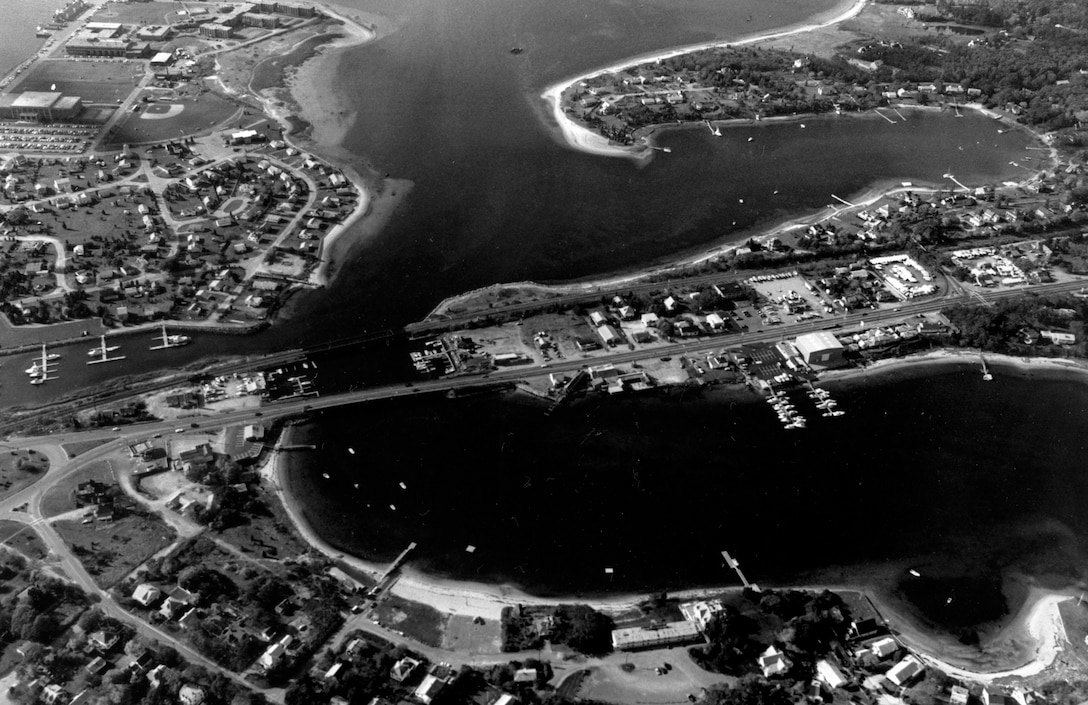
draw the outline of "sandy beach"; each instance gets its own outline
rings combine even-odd
[[[906,646],[933,667],[961,677],[987,682],[1006,677],[1033,675],[1045,669],[1059,653],[1065,634],[1057,606],[1073,594],[1068,591],[1045,589],[1020,576],[1018,580],[1028,585],[1025,597],[1017,612],[982,640],[983,649],[961,645],[952,634],[934,632],[920,620],[912,607],[891,596],[895,574],[904,572],[904,565],[880,565],[845,577],[857,584],[816,583],[803,585],[763,586],[778,589],[828,590],[861,593],[871,601]],[[409,561],[391,591],[397,596],[429,605],[446,614],[499,619],[503,607],[517,605],[548,605],[579,602],[614,615],[631,610],[651,596],[642,594],[621,594],[588,598],[577,596],[533,596],[512,585],[453,580],[429,575],[412,568]],[[284,453],[272,452],[260,471],[270,488],[279,498],[298,531],[313,548],[332,559],[343,562],[368,575],[378,577],[387,566],[370,562],[339,550],[322,540],[309,525],[298,502],[286,490]],[[741,589],[739,585],[670,591],[668,596],[684,600],[699,599]],[[894,363],[915,364],[946,360],[961,360],[967,355],[946,351],[881,365],[881,369],[894,369]],[[291,445],[293,430],[286,427],[277,445]],[[997,355],[995,361],[1005,361]]]
[[[567,144],[576,149],[601,156],[607,156],[643,159],[652,151],[647,145],[626,147],[612,144],[605,138],[570,120],[562,110],[561,95],[564,90],[574,84],[605,73],[614,73],[641,64],[665,59],[696,51],[728,46],[741,46],[812,31],[837,24],[856,16],[865,7],[867,0],[849,0],[826,17],[816,17],[805,23],[770,32],[745,36],[735,39],[683,46],[632,58],[610,66],[594,70],[549,86],[540,96],[550,104],[553,117]]]

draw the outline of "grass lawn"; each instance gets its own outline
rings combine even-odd
[[[111,442],[114,438],[105,438],[71,443],[62,445],[63,450],[65,451],[69,458],[73,458],[101,445]]]
[[[78,521],[59,521],[53,526],[101,587],[108,588],[126,576],[153,554],[171,543],[176,535],[173,529],[157,518],[130,515],[112,522],[99,522],[84,524]]]
[[[45,545],[36,532],[27,525],[19,522],[8,520],[0,520],[0,543],[18,551],[31,559],[40,560],[45,558],[49,552]]]
[[[56,85],[55,91],[71,96],[80,96],[85,103],[106,103],[115,104],[129,95],[135,87],[133,75],[142,75],[143,69],[137,61],[129,64],[110,61],[74,61],[49,59],[37,62],[27,73],[25,77],[13,90],[20,91],[50,91],[52,85]]]
[[[111,484],[115,482],[113,471],[109,462],[104,460],[95,462],[82,470],[67,477],[48,490],[42,499],[41,509],[45,517],[52,517],[77,508],[74,499],[74,490],[79,484],[92,479]]]
[[[174,14],[180,6],[174,2],[120,3],[112,2],[92,16],[89,21],[100,22],[109,22],[125,24],[160,25],[168,23],[168,15]]]
[[[43,476],[49,467],[48,459],[42,454],[35,450],[13,450],[0,453],[0,499],[15,493],[34,483]]]
[[[393,595],[387,595],[375,609],[375,617],[382,625],[429,646],[438,647],[442,645],[444,630],[448,616],[425,604],[409,601]]]

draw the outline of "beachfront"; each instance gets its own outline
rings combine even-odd
[[[934,634],[917,617],[910,606],[892,597],[891,576],[904,573],[908,565],[892,565],[870,571],[851,572],[832,583],[817,583],[804,586],[814,589],[862,590],[871,598],[906,643],[934,664],[976,674],[977,679],[997,678],[1001,675],[986,675],[986,671],[1023,674],[1040,669],[1054,657],[1052,644],[1060,643],[1061,632],[1052,630],[1057,602],[1072,593],[1065,590],[1032,589],[1025,599],[1024,606],[983,643],[1004,644],[1001,656],[992,656],[980,661],[977,653],[958,645],[955,636]],[[414,570],[409,567],[393,589],[395,595],[433,606],[447,614],[496,619],[503,607],[519,604],[542,605],[585,600],[580,596],[539,598],[510,585],[495,585],[439,579]],[[266,467],[266,476],[277,478],[275,483],[294,521],[311,542],[329,556],[346,561],[372,575],[378,575],[385,567],[357,559],[331,547],[316,537],[292,498],[284,495],[283,464]],[[936,359],[975,363],[977,354],[946,351],[932,357],[883,362],[867,370],[836,374],[831,383],[852,378],[870,384],[874,374],[922,364],[927,360]],[[628,610],[646,599],[646,595],[623,594],[587,600],[595,608],[612,613]],[[724,587],[670,592],[670,596],[684,599],[706,597],[730,588]],[[997,384],[1001,383],[1001,371],[1011,360],[988,356],[997,373]],[[1048,367],[1046,362],[1032,362],[1035,367]],[[1053,368],[1065,370],[1067,365],[1060,363]],[[1008,644],[1018,644],[1015,649],[1006,648]]]
[[[618,145],[576,123],[567,116],[562,105],[562,93],[571,86],[591,78],[608,73],[616,73],[640,64],[649,63],[697,51],[728,46],[744,46],[786,37],[836,25],[858,15],[867,4],[867,0],[851,0],[832,12],[829,18],[816,18],[804,24],[775,31],[742,37],[734,40],[723,40],[680,47],[633,58],[556,83],[546,89],[540,96],[550,105],[551,114],[563,137],[570,147],[596,155],[644,159],[653,151],[648,145],[627,147]]]

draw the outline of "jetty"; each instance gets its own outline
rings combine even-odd
[[[739,561],[731,557],[731,556],[727,550],[722,550],[721,553],[727,566],[734,570],[740,580],[745,588],[750,588],[758,592],[759,590],[759,586],[748,581],[739,567]]]
[[[415,542],[411,542],[396,558],[390,565],[381,575],[376,584],[367,595],[376,600],[380,600],[396,581],[399,570],[403,565],[411,551],[415,549],[417,545]]]

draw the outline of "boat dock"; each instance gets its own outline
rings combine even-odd
[[[396,581],[399,570],[403,565],[411,551],[418,545],[412,541],[397,557],[380,577],[375,585],[367,595],[376,600],[380,600]]]
[[[105,335],[102,335],[100,346],[92,349],[87,354],[95,359],[88,360],[87,365],[99,364],[109,362],[124,360],[126,356],[121,355],[110,357],[108,353],[119,348],[119,346],[106,346]]]
[[[190,337],[183,335],[168,335],[165,323],[161,329],[161,336],[154,337],[154,340],[161,340],[160,344],[152,346],[149,349],[153,351],[178,347],[186,345],[190,342]]]

